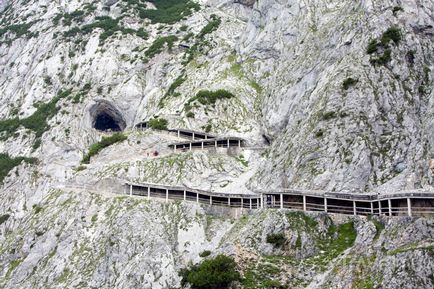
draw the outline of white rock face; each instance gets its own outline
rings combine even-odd
[[[293,226],[301,220],[288,218],[279,212],[261,212],[248,219],[206,217],[204,209],[186,204],[165,204],[113,196],[123,193],[122,180],[180,185],[220,192],[253,194],[258,190],[281,188],[315,189],[357,193],[367,191],[387,192],[411,189],[432,189],[434,166],[433,17],[434,1],[370,1],[273,0],[195,1],[201,8],[183,19],[167,24],[142,19],[131,1],[38,1],[0,0],[0,119],[0,153],[37,158],[37,164],[20,163],[7,174],[0,190],[0,217],[9,216],[0,226],[0,288],[165,288],[180,286],[179,269],[202,259],[197,255],[204,250],[233,254],[246,271],[252,259],[263,265],[273,253],[314,263],[328,252],[315,242],[329,231],[330,220],[320,216],[314,233]],[[295,268],[293,263],[278,263],[284,272],[272,278],[292,288],[348,288],[360,281],[352,273],[359,270],[381,288],[432,288],[428,276],[433,270],[431,220],[390,220],[383,235],[377,236],[374,222],[356,219],[357,240],[355,246],[326,262],[337,264],[367,249],[370,272],[355,266],[344,266],[338,273],[311,267]],[[218,150],[172,153],[167,144],[182,140],[165,132],[133,130],[135,124],[156,117],[167,119],[170,127],[180,127],[245,138],[250,149]],[[84,165],[80,164],[89,147],[110,133],[95,130],[95,119],[104,112],[115,116],[128,139],[104,149]],[[372,40],[380,41],[384,31],[398,27],[402,38],[397,44],[389,42],[390,59],[383,65],[370,62],[388,54],[380,44],[376,53],[368,54],[367,47]],[[193,99],[199,90],[228,90],[235,96],[207,105]],[[266,242],[267,233],[283,231],[292,246],[289,252],[276,249]],[[412,265],[416,278],[403,269],[407,260],[418,260]],[[142,9],[159,10],[155,3],[140,3]],[[356,80],[346,88],[343,84],[350,78]],[[381,280],[374,272],[381,272],[385,277]],[[288,276],[301,281],[291,283]],[[18,117],[22,124],[14,127]],[[161,39],[168,41],[159,48]]]

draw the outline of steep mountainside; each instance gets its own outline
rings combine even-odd
[[[214,224],[203,208],[187,204],[150,202],[121,196],[123,180],[185,186],[219,192],[254,194],[260,190],[287,188],[357,193],[364,192],[394,192],[402,190],[433,190],[434,156],[434,0],[395,0],[329,1],[315,0],[82,0],[0,0],[0,211],[0,288],[167,288],[181,285],[177,271],[189,263],[202,260],[197,254],[204,250],[233,255],[254,283],[243,283],[244,288],[273,288],[273,281],[291,288],[398,288],[431,288],[433,280],[432,221],[428,219],[367,220],[362,218],[333,221],[326,215],[304,216],[281,211],[264,211],[242,218],[219,217]],[[181,139],[163,130],[139,130],[134,127],[144,121],[157,126],[205,131],[215,135],[241,137],[246,140],[246,148],[238,150],[209,150],[175,153],[167,145]],[[283,248],[274,248],[265,241],[267,233],[283,231],[289,241]],[[339,238],[339,225],[348,223],[344,231],[345,241]],[[383,222],[386,230],[376,234]],[[123,133],[113,136],[113,129]]]

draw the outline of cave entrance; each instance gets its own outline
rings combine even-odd
[[[104,113],[101,113],[96,117],[95,122],[94,128],[101,131],[121,131],[121,129],[119,125],[113,117],[108,114]]]
[[[90,107],[90,114],[92,122],[92,127],[97,130],[106,132],[109,131],[116,131],[114,132],[123,131],[126,127],[126,123],[122,115],[118,109],[114,105],[107,101],[102,100]]]

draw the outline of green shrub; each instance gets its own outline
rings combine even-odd
[[[350,78],[345,79],[342,84],[342,88],[343,90],[347,90],[351,87],[355,85],[358,81],[357,79],[354,79],[350,77]]]
[[[48,120],[58,113],[57,103],[63,98],[67,97],[71,92],[71,90],[67,90],[65,91],[60,91],[57,96],[53,98],[50,102],[43,104],[39,105],[36,111],[30,116],[26,118],[21,119],[17,118],[1,120],[0,123],[0,132],[3,132],[5,134],[0,139],[6,139],[12,136],[17,130],[21,126],[31,130],[35,133],[36,138],[35,140],[35,144],[40,144],[40,138],[43,134],[43,133],[49,129]],[[36,148],[40,146],[38,145]]]
[[[390,27],[382,34],[381,41],[382,45],[385,47],[392,41],[396,44],[398,44],[402,39],[401,30],[397,27]]]
[[[266,242],[273,245],[275,247],[282,247],[286,242],[287,241],[285,236],[284,233],[271,233],[273,234],[268,234],[266,238]]]
[[[86,35],[92,33],[95,29],[99,28],[103,30],[99,37],[100,39],[100,45],[102,45],[109,37],[113,35],[117,32],[121,32],[123,34],[133,34],[144,39],[147,39],[148,35],[143,28],[136,30],[129,28],[122,27],[120,24],[121,17],[115,19],[108,16],[101,16],[95,18],[95,22],[78,27],[74,27],[64,33],[63,36],[67,38],[72,38],[78,35]]]
[[[405,11],[404,10],[403,8],[399,6],[394,6],[396,7],[393,7],[392,11],[395,16],[397,16],[395,15],[399,12]]]
[[[240,273],[237,271],[236,264],[233,258],[223,255],[219,255],[214,258],[205,260],[200,264],[187,269],[181,270],[180,275],[182,279],[181,283],[184,287],[188,283],[192,289],[219,289],[230,288],[230,285],[235,281],[240,281],[241,279]]]
[[[186,80],[186,78],[182,75],[181,75],[171,84],[167,92],[166,93],[165,97],[173,94],[177,88],[183,84]]]
[[[193,112],[189,111],[186,115],[186,117],[190,118],[194,118],[195,116],[195,114]]]
[[[1,225],[7,221],[10,217],[10,215],[8,214],[3,214],[5,215],[1,215],[0,218],[0,225]]]
[[[336,113],[334,111],[330,111],[328,112],[322,113],[322,119],[324,120],[328,120],[332,119],[336,117]]]
[[[32,207],[34,211],[35,215],[36,214],[40,213],[43,209],[42,207],[36,204],[35,203]]]
[[[204,27],[202,29],[199,33],[197,37],[199,38],[203,38],[206,34],[209,34],[216,30],[217,30],[221,23],[221,19],[213,14],[212,16],[211,14],[211,21]]]
[[[368,45],[366,52],[369,54],[373,54],[373,53],[377,52],[378,48],[378,41],[376,40],[371,40]]]
[[[147,58],[151,58],[156,55],[160,53],[164,48],[167,43],[169,50],[173,47],[173,43],[179,39],[175,36],[167,36],[165,37],[160,37],[156,39],[155,40],[151,46],[145,51],[145,55]]]
[[[121,133],[114,133],[112,136],[108,137],[103,137],[101,141],[92,145],[91,146],[88,153],[83,157],[82,162],[84,164],[89,164],[92,156],[97,155],[100,151],[109,146],[118,142],[121,142],[127,139],[127,136]]]
[[[203,251],[198,255],[203,258],[208,256],[211,255],[211,251],[207,250]]]
[[[12,158],[7,154],[2,153],[1,155],[0,153],[0,183],[2,183],[12,169],[24,162],[31,164],[33,164],[37,163],[37,159],[33,158],[23,157],[18,157]]]
[[[199,4],[189,0],[150,0],[149,2],[153,3],[157,9],[144,9],[139,6],[135,7],[139,10],[139,17],[144,18],[150,19],[152,23],[161,23],[172,24],[177,22],[192,14],[193,10],[197,11],[200,7]]]
[[[155,118],[150,120],[149,120],[148,124],[149,128],[160,130],[167,130],[168,121],[166,119],[160,118]]]
[[[210,105],[215,104],[217,100],[222,99],[229,99],[235,97],[232,93],[222,89],[216,90],[218,91],[201,90],[193,97],[188,100],[187,105],[189,105],[194,102],[197,101],[203,105]]]

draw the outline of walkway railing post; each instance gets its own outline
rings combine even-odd
[[[264,197],[262,193],[261,196],[261,200],[260,198],[261,202],[261,209],[265,208],[264,207]]]
[[[195,133],[193,131],[192,136],[192,140],[195,140]]]
[[[215,140],[215,148],[219,147],[217,145],[217,140]]]
[[[147,195],[149,201],[150,199],[150,186],[148,186]]]
[[[378,201],[378,203],[379,215],[383,214],[382,213],[382,210],[381,201]]]
[[[303,195],[303,211],[306,211],[307,209],[306,201],[306,197],[307,196]]]
[[[228,197],[228,205],[230,208],[231,204],[231,199],[232,198]]]
[[[192,149],[192,143],[190,141],[189,148],[190,152]]]
[[[410,217],[412,217],[412,213],[411,200],[410,198],[407,198],[408,215]]]
[[[178,130],[177,133],[178,138],[180,138],[180,130]]]
[[[199,193],[196,193],[196,202],[199,203]]]
[[[228,138],[227,142],[227,146],[229,149],[230,145],[230,140]]]
[[[204,150],[204,142],[202,140],[201,145],[201,149]]]
[[[166,189],[166,202],[168,202],[169,196],[169,191],[170,190]]]
[[[184,189],[183,194],[184,202],[186,199],[186,189],[185,191]]]
[[[177,145],[175,143],[174,147],[174,151],[175,153],[177,149]]]
[[[391,199],[388,199],[388,206],[389,216],[392,216],[392,208]]]
[[[371,209],[371,214],[374,214],[374,209],[373,202],[370,203]]]
[[[243,198],[241,198],[241,207],[242,209],[244,205]]]
[[[353,201],[353,215],[356,216],[357,214],[357,212],[356,201]]]
[[[241,140],[238,140],[238,147],[241,148]]]
[[[327,198],[324,198],[324,209],[326,213],[327,211]]]
[[[249,199],[249,208],[252,209],[252,199]]]
[[[132,196],[133,192],[133,187],[131,183],[130,185],[130,196]]]
[[[283,209],[283,194],[280,194],[280,208]]]
[[[212,205],[212,196],[210,196],[210,205]]]

